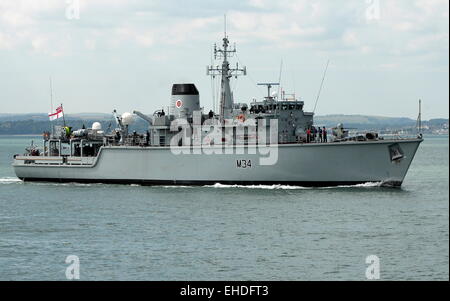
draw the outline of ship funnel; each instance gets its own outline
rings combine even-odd
[[[194,84],[175,84],[172,86],[171,103],[171,113],[177,118],[185,118],[192,115],[193,112],[200,110],[199,92]]]

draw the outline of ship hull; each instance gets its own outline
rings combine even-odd
[[[270,185],[277,184],[316,187],[359,184],[370,182],[376,182],[388,186],[398,187],[402,185],[411,163],[422,140],[418,139],[384,141],[383,140],[370,142],[352,142],[317,144],[303,144],[281,145],[270,147],[271,152],[276,152],[277,161],[272,165],[261,165],[261,155],[257,150],[255,154],[236,154],[236,148],[232,154],[173,154],[169,148],[159,147],[144,147],[108,146],[102,148],[97,158],[89,165],[41,164],[27,164],[20,160],[15,160],[13,167],[17,176],[24,181],[38,181],[156,185],[212,185],[216,183],[238,185]],[[401,158],[392,157],[392,146],[400,149],[402,154]]]

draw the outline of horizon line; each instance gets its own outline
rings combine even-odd
[[[315,117],[322,117],[343,116],[354,116],[367,117],[388,118],[393,118],[391,119],[400,118],[404,118],[414,120],[418,118],[416,117],[397,116],[377,115],[353,114],[340,114],[338,113],[336,114],[315,115]],[[0,113],[0,116],[5,115],[43,115],[47,116],[48,114],[49,113],[41,112],[28,112],[26,113]],[[67,116],[76,115],[84,115],[82,114],[91,115],[100,114],[105,115],[109,115],[109,114],[113,115],[113,113],[95,112],[79,112],[77,113],[68,113],[64,114]],[[440,116],[442,117],[428,117],[428,119],[423,120],[427,121],[435,119],[449,119],[449,116],[445,117]]]

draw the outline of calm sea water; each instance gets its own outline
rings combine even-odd
[[[390,189],[369,185],[350,187],[311,189],[296,187],[260,186],[248,188],[216,185],[211,187],[143,187],[139,186],[23,183],[15,179],[11,165],[12,154],[21,153],[32,137],[0,137],[0,280],[66,280],[66,257],[73,254],[80,258],[80,280],[366,280],[366,256],[375,255],[380,258],[380,275],[382,280],[449,280],[449,137],[427,137],[416,156],[402,189]]]

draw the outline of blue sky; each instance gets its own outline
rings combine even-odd
[[[282,85],[287,92],[294,92],[306,102],[306,109],[312,110],[327,59],[331,62],[316,113],[320,115],[331,114],[353,114],[416,117],[418,98],[423,99],[424,119],[449,116],[449,0],[443,0],[242,0],[215,1],[211,0],[172,1],[168,0],[139,1],[135,0],[0,0],[0,113],[47,112],[50,106],[49,77],[53,78],[55,102],[63,102],[66,113],[128,111],[135,109],[148,113],[169,105],[171,84],[178,82],[193,82],[199,88],[202,106],[208,111],[214,104],[210,78],[206,76],[206,66],[211,63],[211,50],[215,42],[220,43],[223,33],[223,15],[227,14],[228,32],[231,42],[236,43],[239,62],[246,65],[249,75],[232,82],[236,102],[247,102],[263,96],[264,90],[255,86],[256,82],[278,81],[281,60],[283,60]]]

